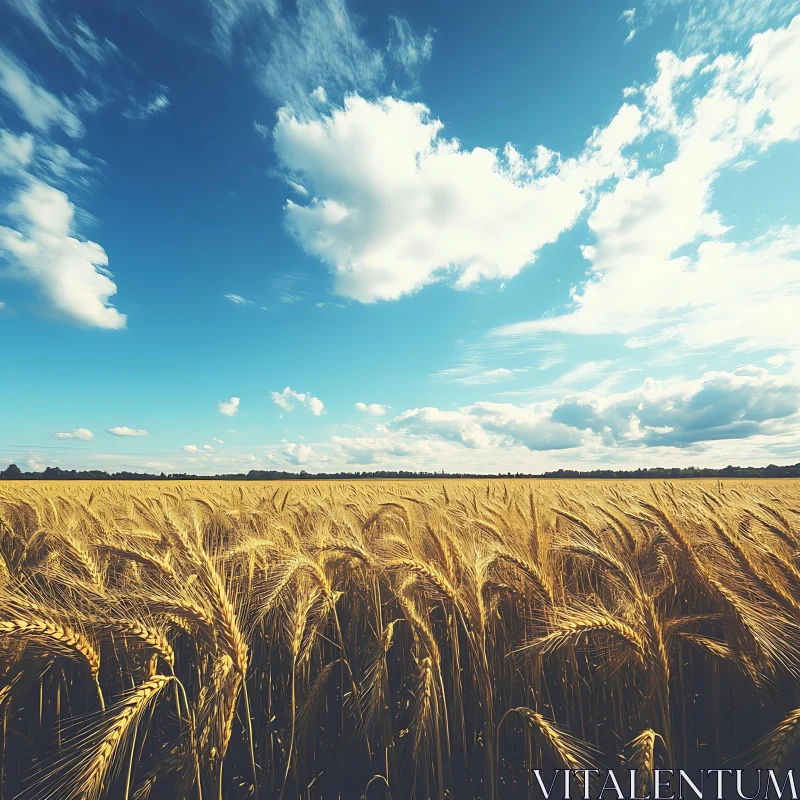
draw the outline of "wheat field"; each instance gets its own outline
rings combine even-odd
[[[732,759],[780,768],[797,753],[800,731],[800,486],[790,481],[640,482],[435,480],[409,482],[183,483],[133,482],[0,483],[0,797],[33,800],[184,798],[482,798],[486,800],[537,797],[531,769],[635,766],[645,791],[653,764],[714,767]]]

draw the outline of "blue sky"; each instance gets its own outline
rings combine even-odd
[[[321,0],[144,0],[136,4],[82,0],[0,0],[0,465],[179,471],[430,469],[503,472],[617,466],[761,464],[800,462],[800,94],[800,2],[763,0],[455,3]]]

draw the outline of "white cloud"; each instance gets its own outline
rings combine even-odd
[[[323,105],[327,104],[328,101],[326,92],[323,86],[319,85],[310,93],[312,98],[319,103]]]
[[[626,334],[630,347],[671,339],[688,348],[702,348],[736,341],[741,349],[800,345],[800,328],[792,322],[800,315],[800,227],[776,227],[749,241],[731,241],[731,232],[711,203],[713,185],[722,168],[732,165],[746,152],[757,153],[778,142],[800,140],[800,15],[786,28],[755,35],[747,56],[723,55],[700,70],[702,58],[681,60],[669,53],[660,53],[658,80],[642,89],[646,112],[644,125],[655,134],[673,137],[677,154],[660,172],[643,170],[623,179],[599,200],[588,221],[597,242],[582,249],[591,266],[588,281],[574,293],[572,310],[559,316],[506,326],[497,332],[508,335],[536,334],[550,330],[576,334]],[[706,84],[683,114],[683,96],[700,81]],[[684,248],[697,246],[694,254]]]
[[[80,120],[73,110],[73,103],[65,98],[60,98],[43,88],[26,66],[4,50],[0,49],[0,89],[16,106],[22,116],[36,129],[47,132],[53,127],[60,127],[72,138],[83,136],[84,129]]]
[[[564,356],[553,353],[543,356],[538,365],[538,370],[546,370],[552,368],[552,367],[564,362]]]
[[[300,245],[333,267],[336,293],[364,302],[394,299],[450,275],[462,289],[482,279],[508,279],[535,260],[539,250],[573,225],[585,208],[595,187],[613,176],[627,174],[633,166],[620,152],[640,135],[640,110],[630,105],[623,106],[606,128],[596,130],[577,159],[558,160],[548,174],[539,175],[540,153],[531,162],[509,145],[502,154],[485,148],[463,149],[458,141],[441,137],[442,123],[432,118],[425,105],[387,98],[371,102],[356,95],[346,97],[344,106],[319,119],[302,120],[286,108],[280,110],[274,134],[276,151],[284,167],[301,179],[312,198],[305,206],[287,200],[286,224]]]
[[[250,49],[251,65],[263,90],[280,103],[291,105],[299,114],[313,114],[318,101],[310,95],[319,86],[325,86],[327,97],[354,90],[371,91],[383,77],[385,70],[382,52],[372,48],[360,37],[358,20],[350,13],[344,0],[297,0],[295,16],[281,15],[264,21],[263,47]]]
[[[226,56],[231,57],[233,50],[233,35],[236,28],[246,20],[252,24],[252,16],[266,12],[270,17],[275,17],[279,14],[280,8],[279,0],[205,0],[212,17],[212,31],[217,48]]]
[[[120,426],[116,427],[110,428],[105,432],[118,437],[145,437],[149,436],[148,430],[140,429],[132,429],[126,426]]]
[[[308,393],[299,393],[295,391],[290,387],[285,387],[282,392],[273,391],[271,395],[273,402],[285,411],[291,411],[295,406],[295,402],[307,407],[315,416],[319,416],[324,413],[324,405],[320,399]]]
[[[94,439],[94,434],[86,428],[78,428],[68,432],[58,432],[53,434],[56,439],[69,440],[71,439],[83,441],[89,441]]]
[[[223,440],[216,438],[212,438],[212,442],[213,441],[218,444],[224,444]]]
[[[283,448],[282,453],[286,461],[295,465],[304,465],[315,459],[316,455],[311,447],[303,444],[293,443],[289,443]]]
[[[84,53],[86,54],[94,61],[101,64],[112,58],[119,56],[119,50],[115,44],[106,38],[102,38],[95,33],[82,18],[75,16],[75,30],[73,40]]]
[[[479,402],[453,412],[431,407],[419,408],[407,411],[390,422],[387,427],[392,430],[423,437],[435,437],[459,443],[471,449],[505,448],[522,445],[530,450],[557,450],[577,447],[583,441],[580,433],[550,419],[551,406],[544,404],[515,405],[508,403]]]
[[[549,385],[570,385],[594,379],[605,373],[614,362],[610,360],[584,362],[563,374]]]
[[[171,104],[166,92],[166,87],[162,86],[159,91],[154,93],[150,100],[146,103],[134,102],[132,107],[122,112],[124,117],[131,119],[146,119],[156,114],[163,113],[169,108]]]
[[[662,11],[674,7],[678,9],[675,26],[683,50],[689,52],[701,50],[716,52],[730,48],[732,43],[746,41],[750,36],[771,26],[782,25],[800,11],[800,0],[666,0],[644,0],[651,17]]]
[[[433,48],[433,38],[430,30],[423,36],[415,35],[407,19],[394,15],[390,17],[393,24],[390,41],[387,49],[391,59],[395,62],[411,77],[415,77],[423,64],[431,59]]]
[[[32,158],[34,147],[33,137],[28,134],[17,136],[6,130],[0,128],[0,172],[15,172],[29,164]]]
[[[119,50],[115,44],[108,39],[97,35],[80,16],[76,15],[68,23],[57,16],[53,8],[39,0],[9,0],[9,5],[43,33],[53,46],[65,55],[82,74],[86,74],[88,67],[95,67],[119,56]]]
[[[405,439],[401,436],[385,435],[374,437],[349,437],[333,436],[331,440],[336,455],[347,464],[354,464],[367,465],[381,462],[390,463],[395,459],[426,454],[430,452],[430,445],[426,442]]]
[[[142,461],[142,467],[159,472],[171,472],[175,470],[175,466],[171,462],[155,461]]]
[[[355,402],[354,408],[371,416],[381,416],[387,414],[388,406],[376,403],[366,404],[362,402]]]
[[[232,397],[227,401],[220,401],[218,405],[219,413],[229,417],[235,416],[239,412],[240,398],[236,397]]]
[[[707,372],[698,379],[661,381],[649,378],[631,391],[610,394],[595,390],[573,393],[563,398],[527,404],[480,402],[454,410],[443,410],[433,407],[410,409],[383,426],[384,437],[377,440],[350,440],[334,438],[332,442],[347,454],[346,445],[365,451],[363,463],[371,463],[368,455],[385,451],[390,446],[412,448],[420,441],[445,441],[475,451],[503,451],[518,448],[540,452],[575,451],[576,457],[614,460],[616,452],[633,448],[661,449],[675,453],[686,448],[699,452],[716,442],[753,439],[761,449],[761,458],[769,458],[770,448],[800,444],[800,370],[796,367],[786,374],[774,374],[757,366],[743,366],[731,372]]]
[[[551,412],[552,421],[597,434],[606,446],[625,446],[626,440],[641,445],[679,447],[724,439],[744,439],[756,436],[775,436],[800,429],[800,373],[777,377],[760,367],[746,366],[730,372],[708,372],[695,381],[660,381],[648,378],[642,386],[629,392],[603,397],[589,392],[565,399]]]
[[[206,444],[200,448],[193,444],[185,445],[182,449],[186,452],[194,454],[203,453],[211,453],[215,452],[215,448],[213,446]],[[219,441],[215,439],[214,441]]]
[[[634,37],[637,31],[635,24],[636,8],[631,8],[623,11],[620,18],[629,28],[629,32],[623,44],[628,44]]]
[[[101,160],[92,158],[85,150],[79,150],[79,156],[75,155],[63,146],[40,140],[36,146],[33,162],[33,170],[41,177],[46,178],[48,182],[60,185],[68,184],[83,188],[90,186],[94,182],[102,164]]]
[[[19,223],[20,231],[0,226],[0,248],[18,270],[19,276],[35,283],[55,311],[78,323],[106,329],[125,328],[126,316],[109,304],[109,298],[116,294],[117,288],[108,269],[108,257],[100,245],[90,241],[82,241],[70,235],[75,208],[65,193],[31,178],[9,210]]]
[[[468,367],[460,366],[440,371],[435,377],[451,382],[466,385],[486,385],[511,380],[521,373],[525,373],[528,369],[520,368],[511,369],[507,368],[481,369],[472,370]]]
[[[230,293],[224,295],[225,298],[234,304],[239,305],[254,305],[253,301],[249,300],[243,296],[236,294]]]
[[[272,277],[271,284],[272,292],[279,303],[284,304],[292,304],[298,302],[304,298],[308,292],[303,288],[307,280],[307,276],[301,273],[293,272],[277,272]]]
[[[230,452],[222,454],[216,453],[213,449],[209,450],[191,445],[182,448],[188,454],[185,458],[190,471],[202,474],[215,473],[231,469],[254,468],[258,461],[257,457],[251,453]]]

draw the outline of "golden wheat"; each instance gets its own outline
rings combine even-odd
[[[531,770],[564,767],[579,770],[612,765],[623,742],[644,792],[660,740],[666,759],[685,768],[718,764],[743,752],[767,765],[785,764],[800,746],[800,486],[790,481],[726,482],[430,481],[251,483],[0,483],[0,796],[35,800],[258,797],[315,798],[510,798],[535,796]]]

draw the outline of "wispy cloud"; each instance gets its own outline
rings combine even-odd
[[[171,104],[167,94],[166,87],[161,86],[158,91],[153,94],[150,100],[145,103],[140,103],[132,99],[133,105],[122,112],[123,116],[129,119],[137,119],[144,120],[154,115],[166,112]]]
[[[754,34],[773,26],[784,25],[800,11],[800,0],[696,0],[642,0],[646,11],[641,22],[648,23],[664,11],[677,10],[675,25],[682,52],[718,52],[729,49],[732,41],[743,44]]]
[[[307,292],[304,287],[307,280],[307,276],[301,273],[291,272],[281,272],[276,274],[272,278],[272,291],[277,302],[285,305],[298,302],[306,296]]]
[[[471,372],[463,367],[456,367],[441,371],[433,376],[449,382],[473,386],[490,384],[512,380],[520,374],[527,372],[525,368],[510,369],[506,368],[498,368],[482,370]]]
[[[75,111],[75,102],[63,97],[58,97],[44,88],[26,65],[4,50],[0,48],[0,89],[15,105],[21,115],[37,130],[47,132],[55,127],[63,129],[70,137],[77,138],[84,134],[84,126]]]
[[[433,35],[429,29],[423,36],[416,35],[407,19],[392,15],[391,19],[393,27],[387,50],[391,59],[397,64],[412,78],[416,78],[422,66],[431,59],[433,52]]]
[[[344,0],[298,0],[296,17],[283,15],[270,22],[263,52],[252,51],[251,60],[263,90],[279,103],[291,105],[298,113],[313,113],[315,100],[310,94],[321,85],[328,95],[341,95],[350,91],[371,91],[384,75],[385,67],[382,52],[369,46],[360,35],[358,21],[350,12]]]
[[[225,299],[236,305],[246,306],[251,305],[255,305],[254,302],[242,296],[237,294],[230,293],[224,295]]]
[[[66,56],[78,71],[85,74],[93,68],[120,57],[119,48],[111,41],[93,31],[85,20],[77,15],[59,15],[55,9],[44,0],[9,0],[8,5],[40,31],[57,50]]]
[[[630,8],[623,11],[620,18],[626,24],[629,29],[629,32],[623,44],[628,44],[634,37],[637,31],[635,24],[636,8]]]

